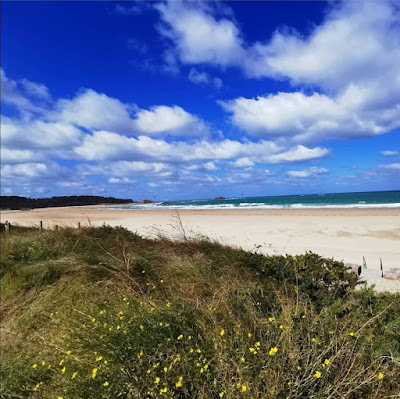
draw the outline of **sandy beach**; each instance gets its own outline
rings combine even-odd
[[[262,210],[251,209],[225,210],[180,210],[179,215],[186,235],[202,234],[226,244],[234,245],[250,250],[255,250],[267,254],[296,254],[312,251],[321,255],[361,265],[365,256],[368,270],[363,273],[365,278],[375,283],[378,290],[400,291],[400,282],[387,281],[379,278],[380,257],[385,269],[400,267],[400,209],[356,209]],[[83,225],[87,224],[100,225],[104,223],[114,226],[120,225],[146,236],[153,237],[159,234],[166,234],[172,237],[179,237],[180,231],[176,210],[132,210],[110,209],[105,206],[86,206],[84,207],[50,208],[22,211],[1,211],[1,220],[25,226],[36,225],[43,220],[44,227],[63,226],[76,226],[79,221]]]

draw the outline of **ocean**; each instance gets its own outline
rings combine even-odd
[[[149,204],[133,204],[116,207],[109,207],[115,209],[299,209],[322,208],[400,208],[400,191],[380,191],[376,192],[333,193],[329,194],[292,195],[278,196],[248,197],[242,197],[218,199],[204,199],[173,201],[157,202]]]

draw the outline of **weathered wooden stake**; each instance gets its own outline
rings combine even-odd
[[[82,223],[78,222],[78,227],[79,231],[81,228],[81,224]]]
[[[55,230],[58,231],[59,226],[57,225],[55,225]]]
[[[5,224],[5,233],[7,234],[9,233],[10,225],[8,221],[6,221]]]
[[[43,221],[40,221],[40,223],[39,230],[42,231],[43,229]]]
[[[380,263],[381,275],[383,278],[383,273],[384,275],[383,270],[382,258],[380,258]]]
[[[363,257],[363,268],[366,269],[367,269],[367,265],[364,255]]]

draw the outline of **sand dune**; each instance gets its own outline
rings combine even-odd
[[[247,210],[180,210],[179,215],[186,233],[190,235],[203,234],[227,244],[234,245],[268,254],[295,254],[312,251],[324,256],[352,263],[362,264],[363,257],[367,260],[368,271],[365,276],[371,283],[376,283],[380,290],[400,291],[400,282],[379,279],[380,274],[371,272],[379,269],[381,257],[385,268],[400,267],[400,209],[321,209],[299,210]],[[45,226],[86,224],[100,225],[104,222],[111,225],[121,225],[147,236],[154,236],[158,234],[165,234],[175,237],[179,235],[176,211],[167,210],[115,210],[100,206],[89,206],[85,207],[51,208],[24,211],[2,211],[1,220],[24,225],[37,225],[41,219]]]

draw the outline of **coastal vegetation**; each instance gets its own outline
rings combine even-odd
[[[49,198],[31,198],[16,196],[0,196],[0,203],[1,209],[9,209],[13,210],[20,209],[29,209],[51,207],[79,206],[103,204],[129,204],[134,202],[130,199],[119,199],[111,197],[93,196],[57,196]]]
[[[173,241],[165,237],[149,239],[120,227],[86,227],[79,230],[70,228],[40,231],[32,228],[15,227],[6,234],[1,225],[1,398],[217,398],[397,398],[400,392],[400,305],[399,295],[379,293],[359,286],[357,279],[342,263],[310,253],[294,256],[266,256],[222,245],[204,237],[188,238],[182,225],[180,239]]]

